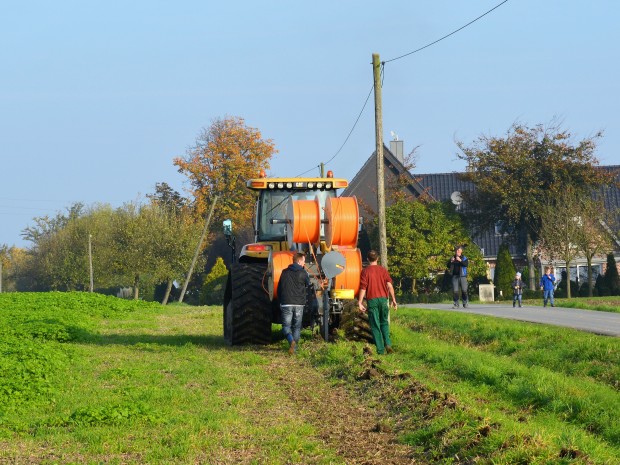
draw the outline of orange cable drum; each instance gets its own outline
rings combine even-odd
[[[294,200],[290,199],[287,211],[287,218],[291,224],[287,230],[287,238],[290,246],[294,243],[307,243],[314,244],[318,243],[320,236],[320,228],[321,224],[320,217],[320,207],[317,199],[313,200]]]
[[[359,226],[359,210],[357,201],[355,196],[351,197],[328,198],[325,207],[325,216],[328,222],[325,228],[325,238],[327,247],[334,245],[345,247],[356,247],[358,238]]]
[[[356,249],[341,249],[337,250],[344,255],[346,260],[345,270],[334,278],[335,282],[334,289],[354,289],[354,295],[358,295],[360,284],[360,277],[362,269],[362,261],[360,249],[354,248]]]
[[[270,274],[269,283],[269,292],[270,300],[277,298],[277,291],[279,280],[283,270],[293,263],[294,252],[286,251],[282,251],[280,252],[273,252],[270,256],[268,265]]]

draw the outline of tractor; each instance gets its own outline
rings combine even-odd
[[[303,315],[303,328],[319,328],[322,337],[328,341],[334,329],[339,326],[345,304],[353,302],[359,290],[362,261],[357,244],[360,227],[359,208],[355,197],[337,197],[337,190],[348,186],[348,180],[335,178],[329,170],[326,177],[310,178],[268,178],[262,171],[258,178],[248,180],[246,186],[257,193],[254,215],[254,242],[242,246],[238,260],[234,260],[236,247],[231,221],[224,221],[224,233],[233,251],[233,263],[230,268],[224,294],[223,311],[224,338],[228,345],[253,344],[269,344],[272,338],[271,323],[282,323],[277,293],[278,284],[281,272],[292,263],[294,253],[299,252],[306,254],[306,268],[311,282]]]

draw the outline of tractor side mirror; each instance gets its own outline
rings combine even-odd
[[[232,236],[232,221],[229,219],[223,221],[223,231],[224,235],[228,237]]]

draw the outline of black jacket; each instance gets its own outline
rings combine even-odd
[[[461,255],[461,260],[460,262],[456,260],[456,255],[455,255],[449,260],[447,265],[450,271],[450,275],[454,276],[465,277],[467,276],[468,257]],[[452,259],[455,259],[453,262]]]
[[[308,274],[304,268],[294,262],[289,267],[282,271],[278,285],[278,298],[280,305],[306,305],[307,288],[310,284]]]

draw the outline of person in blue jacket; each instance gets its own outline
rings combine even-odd
[[[554,307],[554,288],[556,280],[554,275],[550,266],[545,266],[545,274],[541,277],[540,282],[540,287],[543,292],[543,299],[544,307],[546,307],[549,300],[551,307]]]
[[[467,292],[468,288],[467,277],[467,271],[468,261],[467,257],[463,255],[463,250],[461,246],[457,246],[455,249],[455,253],[448,263],[449,270],[452,277],[453,295],[455,308],[459,308],[459,288],[460,286],[462,303],[464,308],[468,306],[468,296]]]

